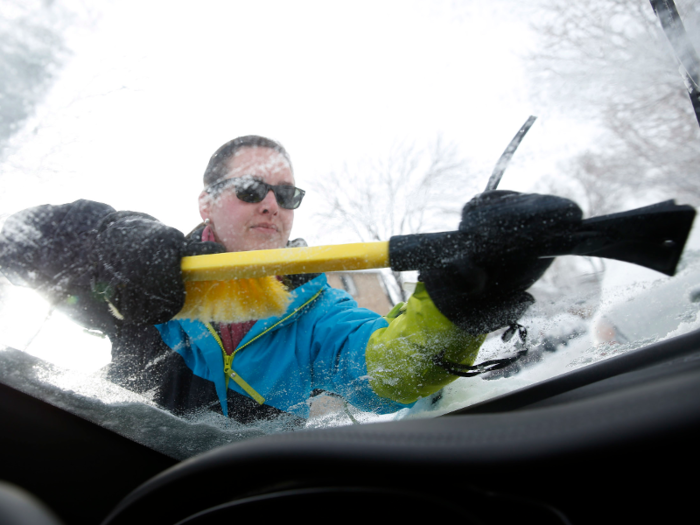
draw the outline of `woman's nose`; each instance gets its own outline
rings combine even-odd
[[[275,215],[278,212],[279,208],[275,195],[272,189],[270,189],[263,200],[261,201],[261,205],[263,208],[263,213],[267,211]]]

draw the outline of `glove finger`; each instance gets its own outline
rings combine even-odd
[[[466,297],[480,295],[488,284],[488,275],[483,269],[472,264],[467,260],[456,260],[445,263],[441,266],[419,271],[419,280],[424,283],[430,295],[434,300],[434,296],[450,296],[456,294]]]
[[[207,255],[212,254],[225,253],[226,251],[225,247],[217,242],[203,241],[189,241],[186,245],[184,251],[183,256]]]
[[[540,279],[553,262],[555,258],[539,258],[516,253],[511,255],[480,262],[481,266],[488,269],[485,285],[488,294],[502,296],[512,292],[527,289]]]

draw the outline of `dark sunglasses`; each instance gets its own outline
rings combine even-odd
[[[264,199],[270,190],[274,193],[277,202],[279,206],[285,209],[294,209],[298,208],[305,194],[305,190],[289,185],[270,185],[258,179],[247,176],[228,179],[225,179],[212,185],[207,189],[207,193],[211,194],[215,199],[224,191],[233,187],[236,195],[239,200],[249,203],[259,203]]]

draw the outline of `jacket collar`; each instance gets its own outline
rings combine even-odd
[[[298,316],[309,306],[314,302],[316,298],[327,284],[327,280],[325,274],[314,274],[306,282],[298,286],[292,290],[292,301],[286,311],[282,316],[268,318],[257,321],[241,341],[238,346],[247,344],[251,340],[264,332],[269,331],[276,330],[295,321]],[[304,275],[299,275],[299,277],[307,277]]]

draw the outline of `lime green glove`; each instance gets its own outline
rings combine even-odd
[[[458,378],[432,362],[433,358],[445,350],[444,359],[454,362],[472,365],[487,334],[475,336],[462,331],[449,321],[435,306],[422,283],[418,283],[415,291],[406,304],[400,303],[386,316],[390,326],[375,331],[371,336],[367,345],[365,358],[372,388],[376,394],[406,405],[436,392]]]

